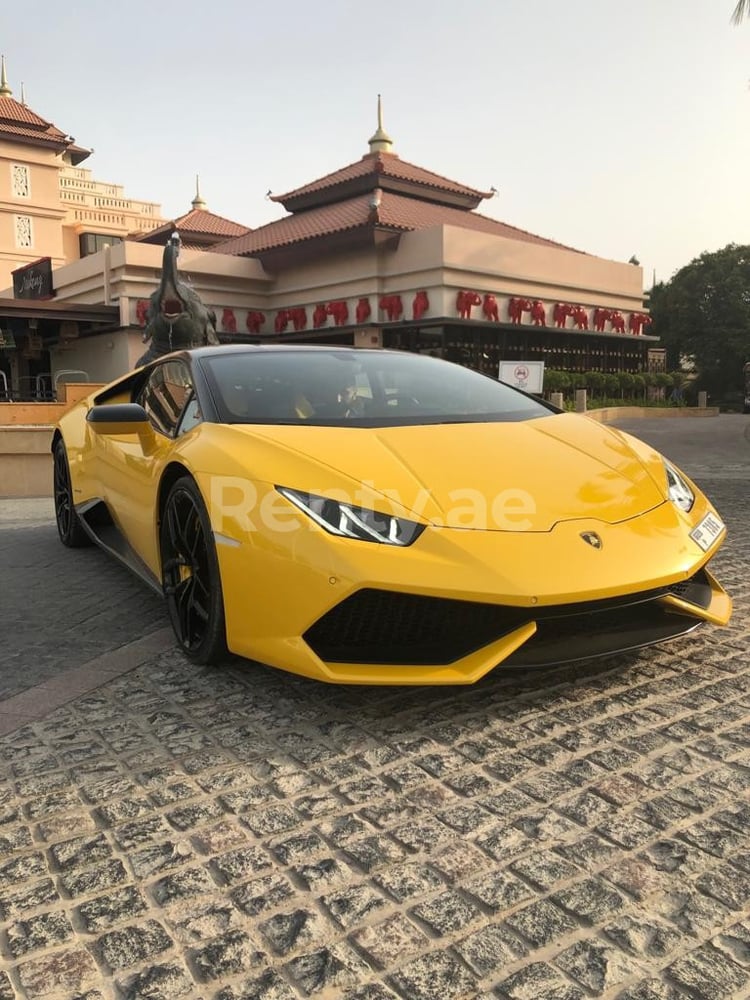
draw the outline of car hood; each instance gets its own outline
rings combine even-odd
[[[559,521],[588,518],[612,524],[638,516],[666,500],[666,486],[661,456],[642,443],[581,416],[561,414],[522,422],[468,423],[367,428],[351,426],[277,425],[233,425],[226,430],[238,434],[246,444],[241,450],[254,475],[279,485],[348,500],[356,505],[382,507],[387,498],[389,513],[406,513],[433,524],[472,529],[548,531]]]

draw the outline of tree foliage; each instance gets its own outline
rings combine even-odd
[[[721,250],[702,254],[677,272],[668,283],[655,286],[651,293],[650,310],[653,321],[651,332],[661,338],[661,343],[667,350],[667,366],[672,369],[678,369],[681,356],[692,358],[698,373],[700,386],[719,396],[741,389],[743,363],[750,359],[750,246],[731,244]]]

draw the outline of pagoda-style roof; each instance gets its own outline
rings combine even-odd
[[[270,200],[280,203],[292,214],[228,241],[219,243],[211,248],[216,252],[259,258],[268,268],[283,267],[323,252],[350,251],[374,246],[395,245],[403,232],[448,225],[559,249],[574,249],[472,211],[482,200],[492,197],[496,191],[483,192],[401,159],[392,149],[393,142],[383,127],[381,101],[378,97],[378,128],[369,141],[369,152],[359,160],[285,194],[272,196]]]
[[[69,160],[74,166],[90,155],[90,151],[74,144],[74,139],[34,112],[26,104],[23,94],[20,102],[13,98],[13,92],[8,84],[4,55],[0,59],[0,139],[50,148],[56,152],[67,151]]]
[[[160,245],[165,245],[172,233],[176,230],[180,233],[183,248],[198,249],[224,242],[229,239],[241,237],[251,232],[250,228],[205,210],[198,209],[192,211],[181,217],[166,223],[146,233],[138,235],[137,241]]]
[[[367,154],[353,163],[283,195],[272,195],[269,200],[281,203],[291,213],[346,199],[378,188],[468,210],[476,208],[482,200],[492,197],[493,192],[483,192],[456,182],[404,160],[393,152],[378,151]]]
[[[574,249],[480,214],[375,188],[364,194],[331,204],[326,204],[296,213],[258,228],[238,238],[213,247],[215,252],[244,256],[254,256],[316,239],[350,231],[389,231],[395,234],[442,225],[449,225],[559,249]]]
[[[135,241],[159,245],[165,245],[175,230],[179,232],[182,246],[187,249],[212,249],[214,245],[233,238],[241,237],[251,232],[250,228],[209,211],[199,191],[199,178],[196,176],[196,192],[191,211],[148,232],[131,237]]]

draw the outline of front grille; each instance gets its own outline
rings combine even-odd
[[[459,601],[366,588],[351,595],[317,621],[303,637],[320,658],[328,662],[395,664],[449,664],[498,639],[528,622],[535,621],[539,631],[551,640],[556,635],[561,639],[594,632],[610,634],[620,629],[630,630],[639,621],[655,622],[664,617],[664,611],[656,601],[670,592],[670,588],[660,588],[618,598],[539,608],[521,608],[466,601]]]

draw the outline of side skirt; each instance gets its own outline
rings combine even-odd
[[[164,597],[161,583],[131,546],[114,521],[104,501],[99,499],[95,499],[75,507],[84,529],[94,543],[125,566],[159,595]]]

